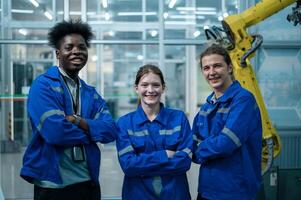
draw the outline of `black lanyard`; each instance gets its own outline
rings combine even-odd
[[[77,114],[79,105],[79,83],[76,83],[76,97],[75,101],[74,98],[72,94],[66,79],[64,75],[62,75],[62,77],[66,85],[72,100],[74,114]]]

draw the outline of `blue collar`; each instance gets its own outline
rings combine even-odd
[[[135,112],[134,117],[135,121],[136,119],[137,124],[141,125],[142,124],[150,121],[147,117],[141,105],[140,104]],[[166,108],[165,108],[163,103],[160,103],[160,110],[157,116],[154,120],[155,121],[156,121],[163,125],[167,125],[167,122],[168,120],[166,116],[167,116],[167,113]]]
[[[206,101],[211,104],[213,104],[219,102],[226,102],[232,99],[239,91],[241,87],[240,83],[236,80],[226,89],[225,93],[214,102],[212,99],[214,99],[214,92],[213,92],[207,97]]]
[[[53,66],[49,68],[44,75],[51,78],[52,79],[62,80],[61,79],[59,69],[59,67],[57,66]],[[94,88],[94,87],[87,85],[84,81],[79,78],[80,86],[82,86],[86,88],[87,89],[93,90]]]

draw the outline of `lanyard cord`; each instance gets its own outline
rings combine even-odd
[[[76,83],[76,97],[75,101],[74,98],[72,94],[66,79],[66,77],[63,77],[65,76],[61,74],[62,77],[67,87],[69,93],[71,97],[72,101],[74,114],[78,114],[77,111],[78,113],[79,101],[79,83]]]

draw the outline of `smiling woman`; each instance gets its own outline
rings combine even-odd
[[[163,75],[161,71],[157,66],[151,65],[143,65],[138,71],[136,75],[135,86],[136,91],[141,99],[141,103],[135,111],[121,117],[118,122],[119,131],[119,135],[116,142],[120,164],[122,169],[125,174],[122,193],[122,199],[126,200],[137,199],[160,199],[165,200],[169,199],[180,200],[187,200],[191,199],[186,174],[190,167],[191,161],[192,136],[188,119],[182,111],[163,107],[165,106],[160,102],[160,98],[165,88],[165,83]]]

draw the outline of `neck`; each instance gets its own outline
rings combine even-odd
[[[78,72],[69,72],[65,70],[63,69],[65,68],[60,67],[60,69],[66,73],[69,77],[75,81],[77,81],[78,76]]]
[[[225,92],[231,85],[233,82],[231,79],[230,81],[225,84],[224,87],[223,87],[219,89],[214,90],[215,95],[216,99],[217,99],[222,96]]]
[[[158,114],[160,110],[160,105],[158,102],[158,104],[151,106],[143,104],[141,105],[147,117],[150,121],[153,121],[156,117]]]
[[[68,73],[66,72],[68,76],[74,80],[75,81],[77,81],[78,75],[78,73]]]

